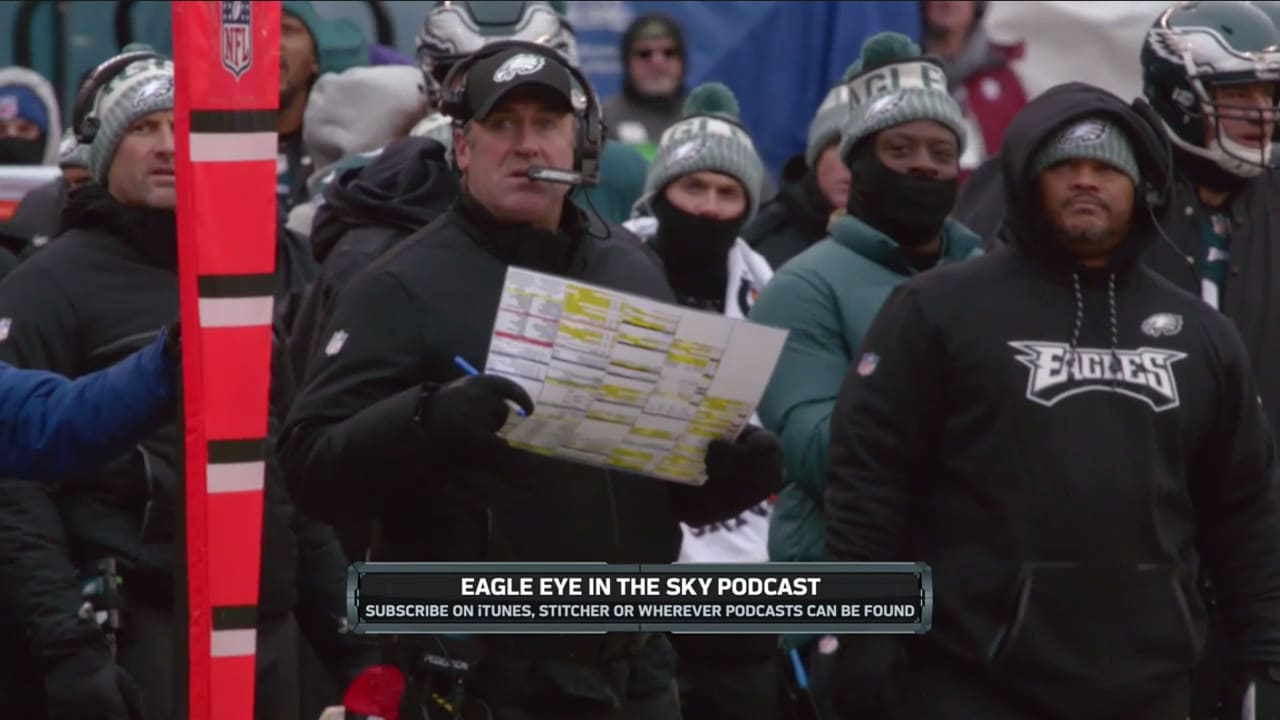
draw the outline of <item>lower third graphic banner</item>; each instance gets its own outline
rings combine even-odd
[[[465,633],[663,632],[800,633],[924,633],[930,628],[932,616],[932,582],[929,568],[923,564],[773,563],[764,565],[712,564],[651,565],[432,563],[358,563],[350,567],[348,582],[348,621],[355,632],[364,634]]]

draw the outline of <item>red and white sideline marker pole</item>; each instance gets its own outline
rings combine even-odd
[[[253,720],[256,644],[271,353],[271,335],[276,247],[276,173],[281,5],[279,1],[198,0],[172,3],[173,46],[175,50],[175,125],[178,238],[183,354],[185,441],[185,533],[187,636],[186,668],[178,667],[174,675],[186,674],[186,713],[175,715],[193,720]]]

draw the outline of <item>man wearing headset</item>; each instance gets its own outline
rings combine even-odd
[[[308,374],[286,425],[280,452],[295,497],[315,516],[335,523],[376,518],[381,534],[370,555],[376,560],[673,562],[680,548],[679,521],[698,524],[732,516],[767,496],[779,481],[781,463],[775,438],[762,430],[737,443],[714,441],[707,452],[708,481],[697,488],[580,465],[510,448],[496,433],[507,420],[509,400],[531,414],[537,410],[521,386],[497,375],[465,375],[453,358],[483,363],[507,268],[514,265],[675,303],[659,261],[635,236],[583,213],[566,198],[572,184],[592,182],[603,133],[597,101],[588,81],[553,49],[530,43],[504,42],[492,45],[456,66],[445,85],[448,114],[458,123],[453,140],[463,193],[450,210],[357,276],[339,297],[324,333],[328,341],[308,364]],[[600,636],[482,636],[484,655],[465,682],[466,702],[482,717],[623,718],[679,718],[672,649],[663,635],[623,633]]]
[[[29,655],[19,668],[0,676],[19,691],[0,700],[1,717],[46,717],[52,720],[132,720],[143,709],[148,720],[186,717],[173,701],[174,677],[182,674],[173,661],[174,567],[181,562],[181,532],[175,525],[184,481],[181,425],[169,422],[86,478],[75,478],[53,493],[37,483],[0,480],[0,634],[26,640],[4,646]],[[0,362],[77,377],[109,365],[149,342],[178,312],[173,63],[147,46],[131,46],[96,69],[75,105],[88,108],[76,132],[87,147],[93,182],[70,193],[58,237],[8,276],[0,289],[0,318],[4,318]],[[265,474],[261,592],[257,612],[257,718],[297,717],[299,616],[321,617],[306,635],[316,645],[336,642],[343,605],[345,560],[333,535],[297,514],[285,491],[274,456],[268,454]],[[85,606],[81,582],[100,577],[98,562],[114,558],[128,596],[120,610],[122,627],[105,632]],[[273,409],[282,405],[289,378],[277,374],[271,382]],[[279,428],[280,413],[273,411],[271,428]],[[329,558],[328,575],[316,570]]]

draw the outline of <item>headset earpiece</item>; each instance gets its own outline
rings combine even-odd
[[[167,57],[152,51],[136,51],[115,56],[105,61],[94,69],[78,93],[73,108],[72,119],[72,129],[79,144],[86,145],[91,144],[100,126],[100,120],[91,114],[98,92],[115,78],[126,68],[134,62],[151,59],[166,61]]]

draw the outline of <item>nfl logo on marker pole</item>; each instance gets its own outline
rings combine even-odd
[[[253,65],[252,15],[250,2],[238,0],[222,0],[221,34],[222,66],[238,80]]]
[[[180,292],[183,324],[184,480],[185,604],[188,626],[184,667],[175,671],[188,679],[179,689],[176,716],[192,720],[250,720],[254,709],[257,625],[271,358],[277,208],[275,194],[281,5],[279,1],[233,2],[204,0],[172,3],[175,82],[176,170]]]

